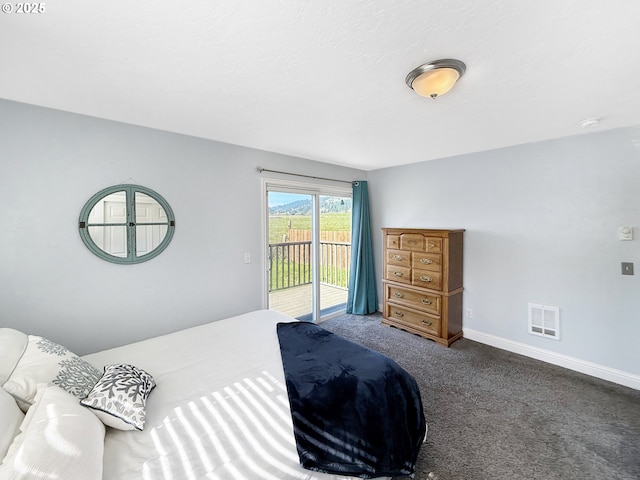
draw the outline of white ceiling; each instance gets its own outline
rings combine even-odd
[[[371,0],[367,1],[329,0],[138,0],[61,0],[44,3],[45,13],[0,13],[0,98],[368,170],[601,130],[640,124],[640,0]],[[466,74],[452,92],[435,100],[420,98],[404,84],[406,74],[421,63],[442,58],[458,58],[467,64]],[[584,130],[578,122],[589,117],[601,117],[600,126]]]

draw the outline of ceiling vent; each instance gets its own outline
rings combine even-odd
[[[540,304],[528,303],[528,326],[530,334],[536,335],[557,340],[560,340],[559,323],[559,308],[557,307],[541,305]]]

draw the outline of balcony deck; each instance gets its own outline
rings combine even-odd
[[[286,314],[294,318],[311,312],[312,290],[311,284],[308,284],[275,291],[269,293],[269,308]],[[348,291],[346,289],[321,283],[320,288],[321,310],[337,305],[346,304]]]

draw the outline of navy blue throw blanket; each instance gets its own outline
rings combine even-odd
[[[310,323],[278,323],[277,328],[296,442],[301,466],[314,471],[368,478],[380,476],[409,475],[413,473],[418,452],[425,435],[426,426],[419,389],[414,378],[391,359]]]

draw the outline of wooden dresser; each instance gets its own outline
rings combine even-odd
[[[446,230],[383,228],[383,288],[384,293],[383,324],[393,326],[435,341],[440,344],[447,346],[462,336],[463,247],[463,230]]]

